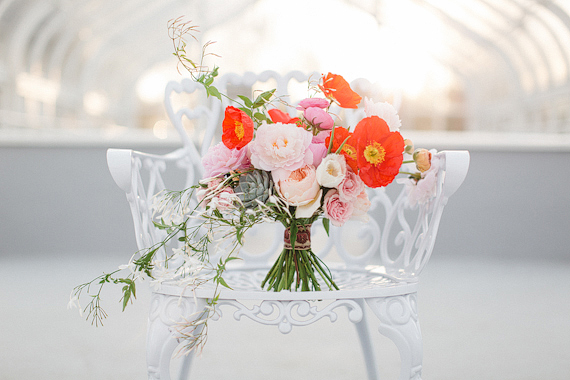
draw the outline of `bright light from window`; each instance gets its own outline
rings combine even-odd
[[[98,116],[102,114],[107,111],[108,107],[108,100],[106,96],[98,92],[94,91],[90,91],[84,94],[83,102],[84,108],[86,113],[93,116]]]
[[[441,57],[444,46],[443,25],[439,19],[423,8],[409,1],[395,1],[383,2],[378,5],[378,19],[365,11],[339,0],[290,0],[286,2],[279,0],[266,0],[258,2],[246,15],[211,31],[206,38],[219,41],[210,48],[224,59],[218,63],[224,70],[260,72],[266,70],[285,72],[293,70],[331,72],[343,75],[348,79],[365,78],[391,92],[403,92],[409,96],[417,96],[427,84],[447,87],[450,82],[450,73],[433,58]]]
[[[164,96],[164,89],[169,79],[169,72],[165,69],[159,67],[148,72],[139,79],[136,86],[137,95],[142,102],[151,103],[158,103],[162,101]]]
[[[159,120],[154,124],[153,128],[153,132],[154,136],[160,139],[166,139],[168,136],[168,122],[164,120]]]

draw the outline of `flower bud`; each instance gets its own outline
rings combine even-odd
[[[414,150],[414,146],[412,141],[410,139],[406,139],[404,140],[405,148],[404,152],[408,154],[413,154]]]
[[[428,170],[431,166],[431,162],[432,154],[426,149],[416,149],[413,154],[413,160],[415,161],[417,169],[421,172],[424,172]]]

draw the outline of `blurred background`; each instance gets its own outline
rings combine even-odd
[[[137,302],[121,314],[117,294],[106,295],[110,317],[104,328],[94,328],[66,306],[72,287],[125,263],[136,250],[130,211],[123,192],[114,183],[106,167],[105,151],[112,147],[164,153],[182,146],[163,109],[164,87],[169,80],[181,80],[187,73],[178,72],[167,21],[182,16],[199,26],[198,42],[189,44],[189,53],[197,57],[203,44],[213,40],[209,50],[221,74],[266,71],[342,74],[349,82],[363,77],[374,83],[382,97],[399,106],[403,135],[425,148],[470,150],[472,167],[463,186],[450,201],[443,218],[432,260],[423,274],[418,298],[424,339],[424,379],[569,379],[570,367],[570,0],[131,0],[0,0],[0,317],[0,365],[3,379],[133,379],[146,377],[144,344],[149,290],[141,289]],[[345,315],[337,321],[331,334],[327,320],[285,336],[264,326],[260,331],[246,321],[244,331],[227,318],[212,326],[211,341],[196,363],[195,378],[309,378],[346,379],[365,377],[354,333]],[[388,378],[396,377],[398,355],[389,340],[381,340],[382,373]]]

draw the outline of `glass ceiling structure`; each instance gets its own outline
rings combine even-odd
[[[220,57],[216,64],[225,72],[266,71],[336,72],[351,80],[364,77],[402,96],[401,113],[409,128],[420,130],[445,130],[570,133],[570,0],[344,0],[210,0],[206,1],[148,0],[0,0],[0,132],[4,128],[45,129],[72,129],[121,127],[136,128],[151,127],[162,118],[161,98],[166,80],[180,78],[167,29],[167,21],[183,15],[201,28],[200,41],[218,41],[211,47]]]

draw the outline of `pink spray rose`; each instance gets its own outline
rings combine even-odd
[[[321,98],[307,98],[299,102],[297,109],[300,110],[304,111],[306,109],[311,107],[315,107],[323,109],[328,107],[330,103],[327,99]]]
[[[331,223],[335,226],[339,227],[349,220],[353,212],[354,207],[352,203],[348,202],[343,202],[340,198],[337,190],[332,189],[328,191],[324,198],[323,204],[324,214],[325,217],[330,219]]]
[[[363,182],[358,175],[353,172],[349,167],[344,179],[337,187],[339,194],[340,199],[345,202],[354,202],[361,192],[364,190],[365,186]]]
[[[313,137],[313,142],[309,145],[309,149],[310,149],[313,155],[313,160],[312,164],[314,167],[318,167],[321,163],[323,158],[327,155],[327,150],[328,150],[324,143],[315,143],[315,139]]]
[[[245,169],[251,165],[247,153],[247,149],[229,149],[221,142],[220,142],[209,149],[202,159],[202,163],[205,170],[205,178],[214,177],[218,175],[241,169]]]
[[[316,127],[325,130],[333,129],[334,121],[329,113],[320,108],[316,107],[309,107],[304,110],[304,117],[308,122]]]
[[[293,171],[313,163],[313,155],[309,147],[312,140],[312,134],[304,129],[299,127],[295,124],[289,124],[275,123],[273,124],[263,124],[257,129],[255,139],[249,145],[250,156],[251,162],[255,168],[267,171],[284,170],[289,171]]]

